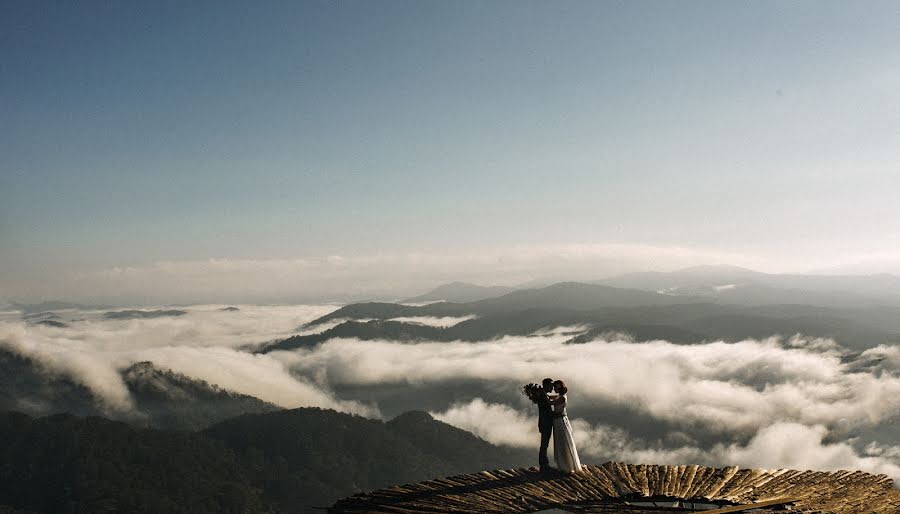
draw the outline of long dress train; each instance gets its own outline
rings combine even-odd
[[[553,406],[554,415],[553,426],[554,460],[558,469],[563,472],[572,473],[577,472],[581,470],[581,463],[575,445],[571,426],[565,409],[566,403],[566,396],[562,395]]]

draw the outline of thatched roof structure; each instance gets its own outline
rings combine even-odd
[[[586,466],[583,472],[574,475],[542,474],[533,468],[489,471],[437,479],[358,494],[337,502],[328,511],[335,513],[368,512],[385,513],[529,513],[553,508],[575,513],[641,513],[703,512],[707,514],[733,512],[779,512],[851,514],[900,514],[900,492],[886,475],[875,475],[858,471],[818,472],[814,471],[746,469],[735,467],[716,468],[693,465],[635,465],[618,462],[609,462],[600,466]]]

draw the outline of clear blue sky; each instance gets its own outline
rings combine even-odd
[[[420,2],[49,2],[5,0],[0,7],[0,273],[8,278],[7,295],[18,296],[42,280],[124,267],[221,259],[259,262],[338,255],[349,258],[398,253],[460,254],[527,245],[609,244],[668,246],[749,256],[773,270],[845,264],[867,257],[890,261],[900,250],[900,3],[880,2]],[[46,283],[34,290],[55,293]]]

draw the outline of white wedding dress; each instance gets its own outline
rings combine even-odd
[[[558,469],[563,472],[572,473],[581,471],[581,464],[578,456],[573,437],[572,429],[566,413],[566,406],[567,400],[564,394],[554,401],[553,410],[554,414],[553,427],[554,460]]]

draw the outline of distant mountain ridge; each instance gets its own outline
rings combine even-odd
[[[186,315],[187,311],[174,309],[166,310],[144,310],[130,309],[128,310],[112,311],[104,313],[104,318],[109,319],[121,320],[138,319],[148,319],[164,317],[177,317]]]
[[[576,282],[562,282],[538,289],[518,290],[502,296],[474,302],[480,310],[501,310],[546,308],[580,310],[590,310],[602,308],[622,308],[644,306],[669,305],[684,303],[697,303],[708,301],[701,298],[682,297],[676,298],[655,292]]]
[[[451,282],[453,283],[443,284],[424,294],[401,301],[400,303],[417,303],[443,301],[455,303],[467,303],[504,295],[515,290],[513,287],[501,286],[483,286],[462,282]]]
[[[762,284],[735,286],[736,278],[747,279],[767,274],[732,267],[702,267],[665,274],[651,273],[626,275],[615,280],[645,289],[631,289],[607,285],[565,282],[538,289],[517,290],[501,296],[465,303],[442,302],[423,305],[410,305],[372,302],[346,305],[306,325],[313,328],[326,322],[344,321],[338,325],[318,333],[292,337],[258,348],[259,352],[310,347],[333,338],[382,339],[400,341],[481,341],[509,335],[527,335],[544,328],[578,325],[585,326],[588,332],[571,340],[580,343],[609,332],[625,332],[640,340],[663,339],[678,343],[695,343],[711,340],[733,341],[777,335],[788,337],[798,334],[817,337],[833,337],[848,348],[859,350],[900,340],[900,306],[882,305],[843,306],[847,301],[824,302],[825,293],[780,289]],[[445,328],[421,326],[397,321],[392,318],[419,316],[442,317],[474,317]],[[672,284],[686,284],[692,291],[658,292],[655,288],[676,287]],[[847,299],[840,292],[832,297]]]
[[[770,274],[732,266],[700,266],[669,272],[644,272],[632,273],[591,282],[616,287],[661,292],[672,295],[703,296],[716,301],[745,305],[794,304],[814,305],[828,307],[861,307],[883,305],[900,307],[900,277],[889,274],[859,275],[830,275]]]
[[[344,306],[307,324],[308,328],[331,320],[349,319],[386,319],[407,316],[458,316],[520,311],[530,309],[577,310],[585,311],[607,308],[620,308],[710,302],[703,297],[676,297],[649,291],[575,282],[562,282],[538,289],[516,290],[503,295],[470,302],[443,302],[420,306],[380,302],[357,303]]]

